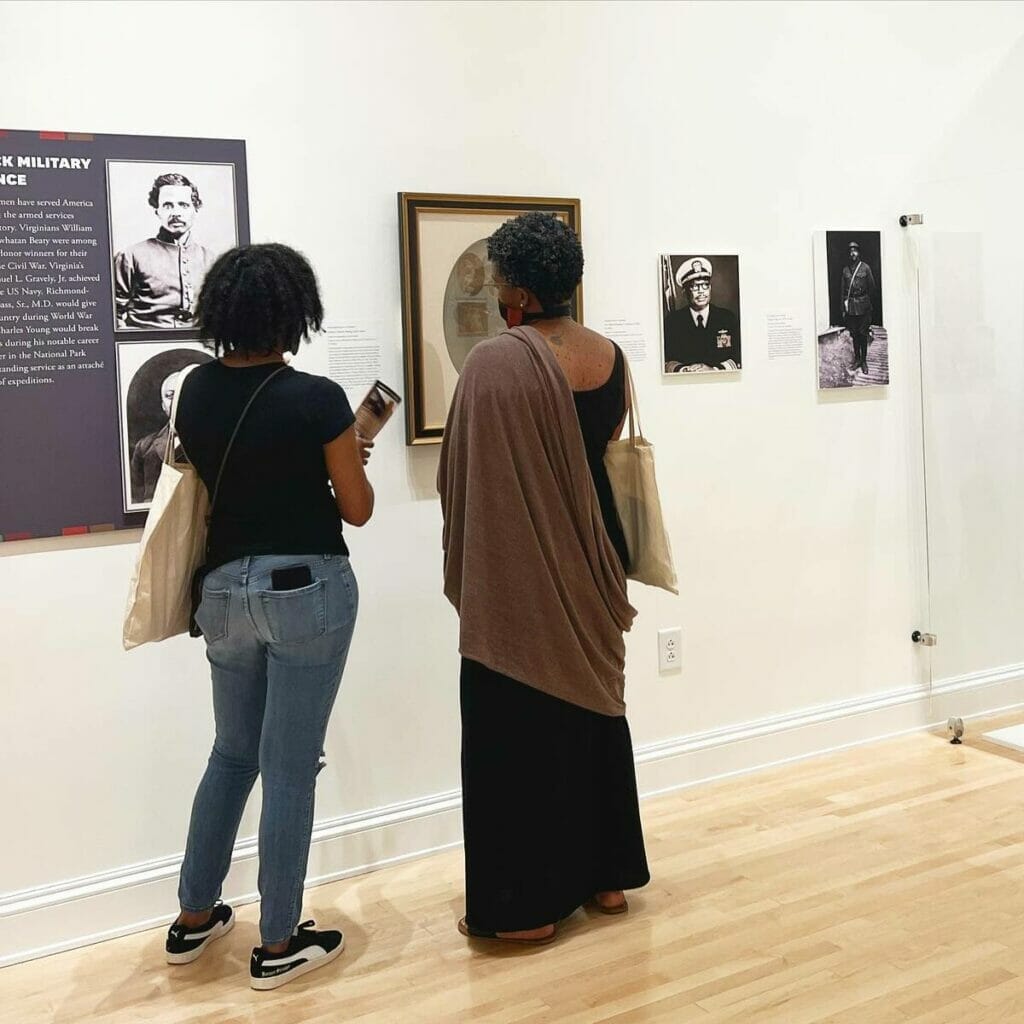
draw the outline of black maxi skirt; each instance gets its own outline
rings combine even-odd
[[[544,927],[570,915],[597,892],[640,888],[650,881],[641,826],[631,738],[625,717],[605,716],[565,702],[464,658],[461,667],[462,778],[467,924],[480,931],[515,931]]]

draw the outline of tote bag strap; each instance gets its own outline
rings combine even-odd
[[[628,416],[630,443],[632,447],[636,447],[638,438],[643,439],[643,434],[639,411],[637,403],[635,386],[629,361],[623,352],[623,361],[625,365],[628,403]]]
[[[164,462],[168,464],[172,460],[175,443],[178,439],[176,421],[180,397],[182,392],[184,383],[188,375],[201,364],[192,363],[181,370],[172,401],[168,427],[168,439],[164,455]]]
[[[207,516],[207,523],[211,521],[218,494],[228,457],[238,434],[243,421],[261,391],[279,374],[287,368],[287,364],[284,364],[264,379],[254,391],[244,406],[226,446],[218,472],[213,491],[210,498],[209,510]]]

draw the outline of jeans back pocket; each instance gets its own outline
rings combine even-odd
[[[326,580],[318,579],[311,585],[297,589],[280,591],[267,590],[259,592],[260,605],[265,616],[270,637],[273,642],[285,644],[308,642],[323,635],[326,630]]]
[[[230,590],[213,590],[204,588],[201,600],[195,614],[196,623],[200,628],[207,643],[213,643],[227,636]]]

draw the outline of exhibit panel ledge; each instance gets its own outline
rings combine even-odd
[[[635,751],[640,795],[650,797],[939,725],[952,716],[971,718],[1024,705],[1024,663],[946,680],[929,687],[907,687],[637,747]],[[156,860],[0,896],[0,967],[168,924],[174,913],[181,853]],[[316,823],[313,831],[307,886],[312,887],[457,847],[461,844],[461,804],[459,790],[454,790]],[[257,844],[253,836],[237,843],[224,889],[225,899],[237,906],[257,900]]]

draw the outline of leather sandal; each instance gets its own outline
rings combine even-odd
[[[550,944],[555,941],[558,931],[553,931],[549,936],[538,938],[521,938],[500,936],[495,932],[486,932],[470,927],[464,917],[459,920],[457,927],[460,933],[467,937],[517,944],[539,946]]]
[[[628,901],[624,897],[622,903],[610,907],[602,905],[596,896],[590,899],[587,905],[601,913],[607,915],[619,915],[627,913],[629,909]]]

